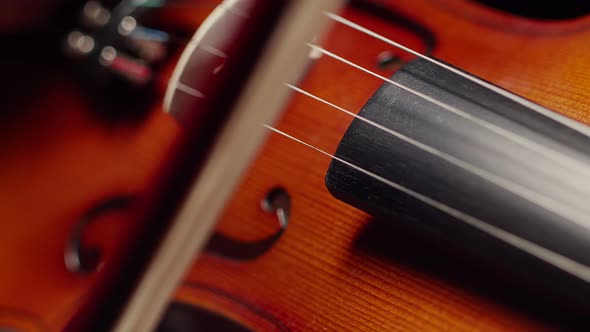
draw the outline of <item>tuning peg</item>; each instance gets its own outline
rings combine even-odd
[[[100,51],[99,60],[100,64],[122,77],[133,83],[140,85],[143,85],[149,81],[152,77],[152,71],[149,66],[146,65],[144,61],[133,57],[118,51],[118,50],[111,46],[106,46]]]
[[[167,48],[165,44],[170,40],[169,34],[163,31],[149,28],[139,25],[134,17],[130,16],[127,16],[123,18],[118,26],[118,33],[129,38],[129,41],[143,59],[148,62],[157,62],[162,60],[167,55]]]
[[[88,1],[84,6],[82,10],[82,20],[84,24],[90,27],[101,27],[105,25],[109,22],[111,18],[111,14],[109,10],[103,7],[99,2],[95,1]]]
[[[72,56],[85,56],[91,53],[95,48],[95,41],[93,37],[83,33],[77,30],[73,30],[67,35],[65,43],[65,47],[66,53]]]

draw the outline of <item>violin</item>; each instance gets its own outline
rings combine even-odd
[[[20,29],[4,18],[2,65],[4,72],[0,208],[3,221],[0,288],[0,328],[12,331],[156,331],[463,330],[526,330],[583,329],[587,320],[590,277],[587,224],[590,170],[589,69],[590,8],[574,1],[548,5],[520,5],[504,1],[430,0],[328,0],[140,1],[42,2],[48,17]]]

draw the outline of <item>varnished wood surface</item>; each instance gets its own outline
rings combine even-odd
[[[89,290],[97,284],[100,274],[77,275],[68,271],[64,263],[64,251],[67,240],[80,218],[98,203],[115,195],[142,195],[149,192],[168,153],[179,136],[179,123],[164,113],[160,102],[152,105],[146,116],[136,121],[129,119],[119,122],[107,121],[92,106],[79,82],[69,76],[65,66],[58,66],[48,60],[38,60],[38,55],[20,55],[23,59],[1,64],[2,68],[9,78],[19,78],[23,82],[2,82],[5,100],[16,99],[2,115],[2,139],[0,143],[0,214],[3,220],[0,234],[2,271],[0,278],[0,326],[18,327],[24,331],[60,331],[77,311]],[[102,248],[105,259],[125,252],[125,235],[142,224],[135,218],[136,208],[105,215],[92,224],[86,232],[86,244]],[[209,2],[204,5],[168,9],[158,17],[170,26],[195,29],[215,6]],[[175,62],[171,61],[164,69],[157,82],[157,92],[162,96]],[[16,92],[12,84],[20,88]]]
[[[527,304],[514,304],[515,299],[501,300],[489,295],[495,292],[506,295],[510,290],[494,288],[482,275],[486,273],[459,258],[451,259],[430,246],[393,228],[385,227],[365,214],[333,199],[322,184],[329,158],[286,138],[271,134],[269,140],[250,170],[220,222],[220,230],[244,241],[260,238],[272,232],[275,220],[259,208],[259,201],[272,186],[284,186],[293,197],[292,221],[280,242],[266,255],[254,261],[240,263],[206,255],[199,259],[178,291],[177,299],[213,308],[253,327],[260,327],[258,317],[238,303],[228,304],[223,299],[211,300],[202,285],[210,285],[230,292],[256,309],[269,314],[292,330],[374,331],[413,330],[534,330],[550,329],[552,325],[536,316],[523,313]],[[433,30],[438,40],[434,55],[488,80],[580,121],[588,122],[590,79],[583,40],[590,38],[590,30],[579,28],[587,25],[587,18],[567,24],[544,25],[485,11],[476,6],[456,1],[384,1]],[[352,118],[306,97],[296,94],[276,127],[332,154]],[[325,57],[315,64],[301,86],[308,91],[356,113],[380,84],[379,80]],[[327,49],[377,72],[375,55],[392,47],[337,24],[324,45]],[[418,42],[391,27],[349,10],[344,16],[402,43],[418,48]],[[457,269],[450,279],[448,269]],[[500,276],[503,271],[492,271]]]
[[[360,331],[385,330],[538,330],[551,328],[539,317],[526,315],[520,309],[487,295],[497,289],[485,280],[472,287],[478,268],[463,265],[460,257],[450,261],[412,237],[393,233],[365,214],[331,198],[322,181],[330,159],[285,138],[270,134],[268,139],[220,221],[219,230],[236,239],[251,240],[263,237],[277,229],[275,217],[262,211],[259,204],[267,191],[277,185],[284,186],[292,196],[293,204],[290,226],[272,251],[254,261],[238,262],[206,254],[197,260],[176,294],[176,299],[215,310],[256,330],[309,330]],[[97,277],[71,275],[63,265],[63,245],[76,219],[93,203],[113,193],[145,191],[178,132],[176,125],[155,106],[151,115],[139,125],[105,126],[88,113],[89,106],[69,77],[61,77],[32,92],[26,102],[20,105],[19,114],[2,123],[0,168],[0,214],[3,218],[0,288],[0,325],[12,323],[24,330],[60,330]],[[563,23],[536,23],[496,13],[462,0],[382,0],[432,30],[438,42],[433,55],[582,122],[589,123],[590,61],[590,18]],[[376,79],[325,57],[313,64],[301,87],[356,113],[381,83]],[[276,127],[332,153],[351,120],[350,116],[296,94]],[[382,74],[391,74],[375,67],[376,55],[393,47],[337,24],[323,44],[329,50]],[[345,16],[407,45],[421,49],[420,39],[394,25],[348,9]],[[109,217],[91,232],[91,241],[108,245],[116,240],[129,218],[127,212]],[[182,14],[188,20],[203,14]]]

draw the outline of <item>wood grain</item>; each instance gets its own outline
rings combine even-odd
[[[279,330],[258,325],[257,320],[233,305],[210,299],[203,290],[195,290],[190,283],[214,285],[248,301],[287,325],[290,330],[386,331],[401,330],[533,330],[551,329],[548,321],[524,313],[530,304],[513,299],[503,300],[489,294],[511,291],[494,288],[493,281],[501,278],[502,271],[492,271],[498,278],[485,279],[478,267],[469,266],[460,257],[448,258],[411,235],[395,234],[401,230],[384,227],[363,213],[335,200],[326,190],[323,181],[329,158],[286,138],[271,135],[220,222],[220,231],[239,239],[250,240],[263,237],[274,230],[274,216],[265,214],[258,206],[266,191],[277,185],[284,186],[293,197],[291,225],[274,249],[255,261],[239,263],[205,255],[196,262],[178,293],[177,300],[201,305],[225,313],[249,326],[263,330]],[[433,55],[579,121],[588,122],[588,62],[583,40],[590,38],[590,33],[584,29],[589,19],[560,24],[544,24],[512,18],[460,1],[381,1],[416,19],[436,33],[438,44]],[[276,127],[332,154],[352,118],[306,97],[296,94]],[[356,113],[380,84],[379,80],[327,58],[322,58],[314,64],[302,88]],[[344,27],[336,25],[324,44],[327,49],[375,71],[376,55],[392,47]],[[402,43],[419,48],[420,43],[385,23],[349,9],[344,16]],[[447,269],[455,269],[456,274],[450,278]]]
[[[510,293],[501,284],[501,270],[489,280],[477,266],[467,266],[461,257],[447,258],[414,235],[385,228],[367,215],[331,198],[322,181],[330,159],[284,138],[271,135],[219,221],[219,231],[236,239],[255,240],[276,231],[276,217],[260,210],[259,203],[269,189],[280,184],[290,192],[293,202],[291,224],[275,248],[255,261],[237,262],[207,254],[195,261],[175,299],[208,308],[257,330],[333,330],[337,331],[454,330],[551,330],[546,319],[560,314],[559,307],[545,317],[531,316],[523,312],[530,303],[497,300],[497,293]],[[27,98],[2,122],[0,168],[0,214],[3,218],[0,287],[0,325],[18,326],[25,330],[61,330],[97,276],[75,276],[66,271],[62,257],[65,238],[79,216],[95,202],[113,193],[149,191],[160,162],[178,135],[178,127],[154,105],[152,114],[140,124],[113,127],[101,124],[90,113],[90,106],[69,76],[52,73],[51,80],[39,81],[40,88],[27,90]],[[581,122],[590,123],[590,27],[590,17],[559,23],[534,22],[494,12],[466,0],[383,0],[379,1],[428,27],[437,37],[435,56]],[[277,127],[327,151],[333,153],[352,118],[302,96],[294,95]],[[382,82],[324,57],[313,64],[301,87],[356,113]],[[392,47],[337,24],[323,44],[328,49],[375,71],[376,56]],[[421,40],[401,27],[349,8],[343,15],[407,45],[422,50]],[[133,227],[131,211],[105,218],[92,232],[90,240],[112,249],[123,226]],[[168,19],[197,26],[208,8],[179,8],[166,14]],[[168,79],[164,73],[161,88]]]

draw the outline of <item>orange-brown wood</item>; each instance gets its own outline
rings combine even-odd
[[[330,159],[285,138],[271,134],[220,220],[219,231],[236,239],[254,240],[276,231],[276,217],[261,211],[259,203],[268,190],[280,184],[292,195],[293,205],[290,225],[279,242],[268,253],[253,261],[237,262],[206,254],[197,259],[174,299],[211,309],[254,329],[265,330],[475,330],[538,330],[552,328],[543,319],[525,314],[520,308],[489,297],[485,289],[497,287],[485,281],[469,288],[476,268],[463,266],[460,257],[450,261],[417,240],[396,234],[365,214],[332,198],[322,182]],[[92,204],[114,193],[139,193],[148,191],[163,158],[178,135],[178,126],[155,105],[151,115],[141,123],[119,126],[104,125],[89,113],[89,105],[71,79],[57,73],[14,111],[1,125],[0,188],[0,214],[3,219],[0,235],[2,271],[0,278],[0,326],[14,326],[26,331],[62,329],[97,278],[70,274],[62,263],[65,239],[77,220]],[[433,31],[438,43],[433,55],[577,120],[590,124],[590,17],[559,23],[536,22],[502,14],[463,0],[381,0]],[[313,63],[301,87],[356,113],[382,82],[326,57]],[[295,94],[276,127],[332,153],[352,118],[306,97]],[[337,24],[323,42],[326,48],[383,75],[392,74],[375,67],[377,54],[394,49],[388,45]],[[343,15],[367,27],[414,48],[424,49],[418,38],[400,27],[349,8]],[[90,241],[110,247],[131,220],[132,211],[106,218],[92,230]],[[207,8],[194,9],[193,14],[183,8],[166,16],[197,26]],[[388,240],[398,244],[384,251],[381,243]],[[446,266],[457,271],[449,278]]]
[[[179,124],[164,112],[160,102],[153,104],[142,121],[115,123],[108,121],[94,110],[75,80],[67,75],[64,67],[45,69],[43,57],[39,56],[39,63],[2,63],[2,69],[24,74],[19,101],[2,115],[0,150],[0,214],[3,218],[2,229],[0,233],[2,272],[0,276],[0,327],[13,327],[23,331],[60,331],[78,310],[80,303],[87,300],[86,295],[97,283],[100,274],[77,275],[68,271],[64,263],[64,251],[67,239],[81,217],[102,200],[121,194],[143,195],[153,190],[150,186],[158,176],[163,163],[179,136]],[[88,228],[86,241],[90,245],[100,247],[106,259],[124,252],[124,236],[141,224],[135,217],[138,207],[124,211],[107,214]],[[214,7],[214,1],[192,7],[175,7],[164,10],[156,18],[160,24],[190,31],[197,27]],[[166,65],[156,83],[156,93],[163,96],[167,83],[179,54],[174,54],[174,60]],[[123,246],[118,253],[115,249],[119,245]],[[41,73],[33,77],[37,69]],[[6,87],[11,92],[10,82]]]
[[[329,158],[286,138],[272,133],[220,221],[220,231],[237,239],[252,240],[270,234],[276,227],[275,217],[262,211],[258,204],[268,190],[278,185],[286,187],[293,199],[291,223],[279,243],[267,254],[252,262],[234,262],[205,254],[196,262],[177,294],[177,300],[203,306],[225,314],[251,327],[266,330],[280,330],[280,326],[266,327],[252,311],[260,310],[267,313],[293,330],[375,331],[416,330],[539,330],[552,328],[545,320],[524,313],[523,307],[485,295],[495,286],[482,281],[476,288],[466,286],[481,276],[474,267],[466,266],[460,257],[453,260],[431,249],[427,244],[404,238],[393,229],[382,226],[367,215],[336,200],[327,191],[323,182]],[[437,37],[435,56],[575,119],[588,123],[590,107],[590,66],[587,43],[590,38],[589,18],[565,23],[544,23],[511,17],[462,1],[403,1],[382,1],[431,29]],[[352,118],[305,96],[294,94],[292,101],[276,127],[332,154]],[[326,57],[315,63],[300,87],[356,113],[382,82]],[[327,49],[382,74],[376,66],[376,55],[393,47],[337,24],[323,43]],[[419,43],[394,26],[348,9],[344,16],[411,47],[419,47]],[[252,306],[250,311],[244,309],[244,304],[221,299],[212,291],[206,292],[206,284],[226,291]],[[449,279],[447,268],[459,271]],[[393,248],[383,251],[384,240]],[[503,271],[492,271],[500,276]]]

